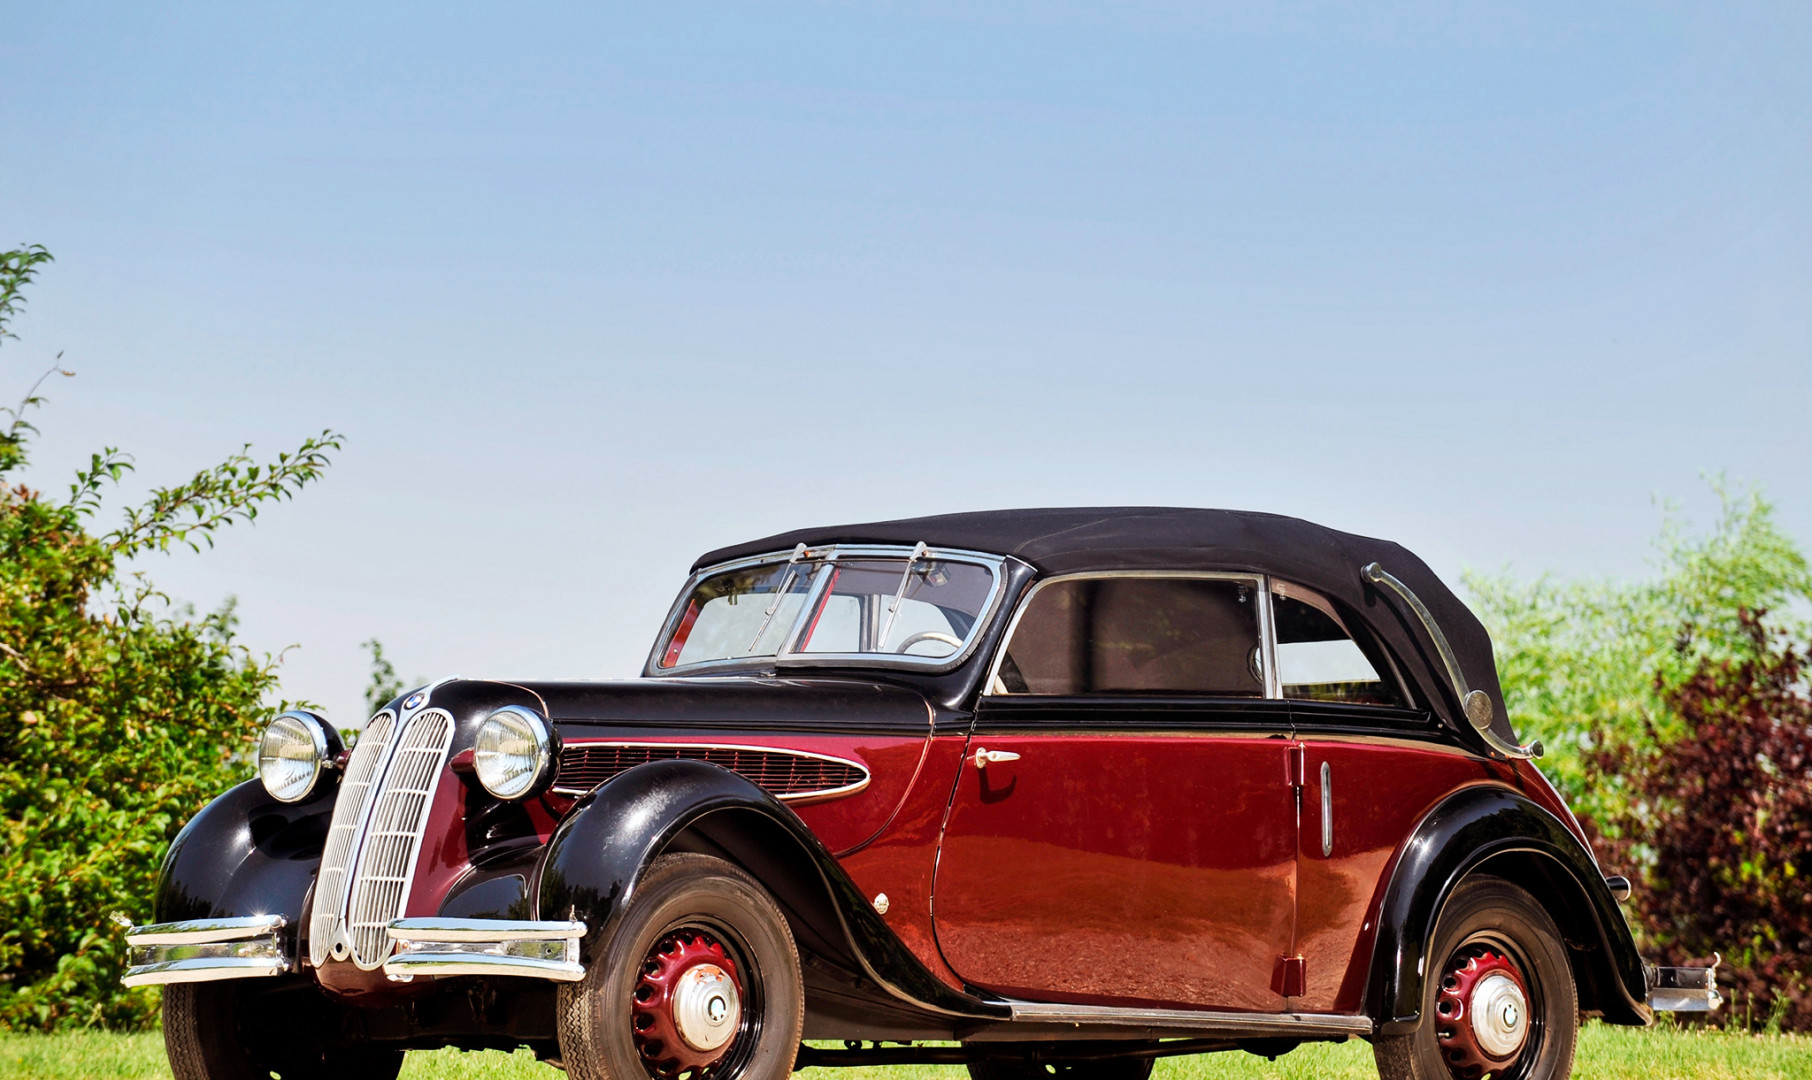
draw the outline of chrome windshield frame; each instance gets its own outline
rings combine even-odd
[[[970,660],[1001,609],[1007,578],[1005,556],[973,550],[928,546],[920,558],[980,565],[991,575],[988,596],[961,647],[946,658],[874,653],[802,653],[797,650],[809,619],[822,600],[831,578],[824,568],[844,560],[859,558],[887,558],[905,562],[915,549],[913,544],[830,544],[808,549],[803,554],[782,550],[706,566],[690,575],[664,620],[643,668],[644,677],[668,678],[754,669],[881,668],[937,674],[953,670]],[[718,659],[668,667],[659,666],[668,642],[684,616],[686,604],[699,584],[709,576],[760,565],[785,565],[790,562],[815,564],[806,598],[776,653]]]

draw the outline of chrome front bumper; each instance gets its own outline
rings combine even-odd
[[[526,976],[561,981],[578,981],[585,975],[579,960],[579,942],[586,932],[586,924],[574,921],[517,921],[482,919],[436,918],[402,919],[388,924],[388,935],[396,944],[396,952],[382,964],[386,975],[399,981],[419,976],[482,975]]]
[[[195,920],[131,927],[126,935],[130,965],[122,980],[125,986],[135,986],[281,975],[293,969],[282,940],[287,921],[281,914],[249,917]]]
[[[1681,1012],[1708,1012],[1716,1010],[1723,1002],[1715,980],[1716,962],[1709,968],[1655,967],[1647,1002],[1654,1011]]]
[[[586,932],[585,923],[470,919],[422,918],[393,921],[386,929],[397,950],[382,966],[387,976],[405,982],[417,976],[506,975],[575,982],[585,975],[579,960],[579,942]],[[271,915],[165,923],[131,927],[126,935],[130,965],[122,980],[126,987],[281,975],[296,970],[284,942],[285,916]]]

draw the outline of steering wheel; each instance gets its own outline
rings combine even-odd
[[[954,636],[940,632],[932,631],[923,631],[907,636],[895,650],[896,654],[903,654],[914,645],[927,640],[933,640],[948,644],[953,650],[961,647],[962,641]]]

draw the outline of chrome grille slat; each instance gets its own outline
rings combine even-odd
[[[371,969],[381,965],[393,947],[386,930],[390,922],[403,916],[413,871],[427,823],[428,811],[441,775],[455,726],[451,716],[439,709],[426,709],[408,719],[396,739],[388,766],[374,801],[357,859],[346,909],[346,930],[351,940],[352,958],[360,968]]]
[[[387,710],[371,718],[351,753],[335,806],[317,880],[309,932],[311,961],[318,966],[326,961],[341,927],[348,890],[348,871],[358,852],[360,827],[366,815],[374,783],[386,760],[396,717]]]
[[[617,743],[583,743],[568,745],[563,751],[554,790],[579,795],[632,767],[658,760],[699,760],[737,772],[784,801],[857,791],[868,782],[869,772],[856,762],[782,749],[728,745]]]

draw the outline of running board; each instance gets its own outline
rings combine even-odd
[[[1111,1007],[1008,1001],[1013,1021],[1091,1026],[1135,1027],[1198,1032],[1242,1038],[1265,1037],[1320,1037],[1370,1035],[1374,1027],[1369,1017],[1340,1014],[1252,1013]]]

